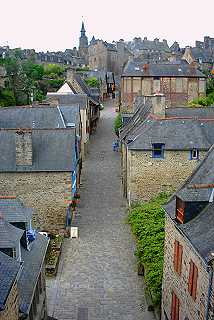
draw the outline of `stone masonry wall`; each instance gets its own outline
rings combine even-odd
[[[178,230],[175,226],[173,221],[168,216],[166,217],[165,232],[165,244],[164,269],[162,290],[162,319],[166,319],[164,315],[164,310],[169,320],[170,319],[172,294],[173,290],[180,301],[180,311],[179,320],[189,319],[190,320],[206,320],[206,313],[209,279],[209,275],[206,270],[206,266],[189,242]],[[189,267],[191,259],[198,268],[198,275],[196,299],[194,302],[188,291]],[[174,244],[175,240],[179,241],[183,248],[181,276],[174,271],[173,261],[174,249]]]
[[[131,202],[142,199],[147,200],[158,193],[164,191],[172,192],[176,190],[192,172],[199,162],[198,160],[189,160],[189,151],[164,151],[164,159],[156,159],[152,158],[152,151],[128,151],[127,180],[127,192],[128,198]],[[204,158],[206,152],[200,150],[200,161]]]
[[[65,227],[66,215],[66,209],[71,199],[71,173],[67,172],[37,172],[35,173],[0,173],[0,184],[1,188],[0,193],[2,195],[14,195],[21,199],[26,206],[34,208],[35,212],[33,216],[33,226],[42,230],[47,230],[49,231],[58,230]]]
[[[7,299],[6,307],[4,311],[0,312],[0,320],[18,320],[19,318],[19,308],[17,292],[17,283],[14,283],[14,284]]]

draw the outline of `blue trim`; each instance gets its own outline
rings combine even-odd
[[[165,144],[159,143],[155,143],[153,144],[152,145],[152,158],[164,159],[164,150]],[[158,148],[160,151],[160,153],[156,153],[157,151]]]

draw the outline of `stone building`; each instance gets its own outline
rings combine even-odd
[[[180,64],[169,63],[161,64],[150,64],[144,63],[144,61],[136,58],[129,61],[123,71],[121,83],[121,108],[123,112],[132,112],[134,99],[138,95],[149,95],[157,93],[163,93],[166,97],[167,106],[171,106],[184,104],[200,96],[204,96],[206,91],[206,76],[196,68],[195,63],[189,64],[184,62]]]
[[[128,59],[133,56],[132,52],[128,49],[123,39],[122,39],[115,43],[109,43],[102,40],[97,39],[97,40],[94,39],[90,44],[88,49],[89,55],[89,65],[90,69],[95,70],[101,70],[107,72],[112,72],[116,74],[121,74],[124,66]]]
[[[44,128],[4,129],[0,129],[0,179],[1,193],[5,195],[9,194],[14,196],[18,195],[25,204],[36,209],[36,213],[33,218],[34,226],[39,228],[39,230],[56,231],[63,230],[68,226],[71,219],[71,204],[74,196],[77,191],[79,182],[78,180],[80,168],[78,149],[78,144],[76,138],[75,128]]]
[[[0,320],[19,320],[23,319],[30,320],[47,320],[46,287],[44,273],[44,262],[49,240],[44,236],[32,230],[31,224],[32,214],[32,209],[25,207],[18,199],[8,196],[0,198],[0,209],[1,213],[0,226],[0,261],[1,263],[0,276],[2,280],[0,283],[0,301],[1,299],[0,316]]]
[[[123,186],[124,194],[127,198],[129,203],[136,201],[149,199],[156,194],[162,191],[174,191],[192,172],[200,160],[202,160],[214,141],[212,136],[214,119],[214,108],[208,108],[212,111],[200,110],[195,111],[196,108],[174,108],[165,109],[165,102],[164,96],[154,96],[146,98],[139,104],[133,116],[122,129],[120,133],[120,137],[122,144],[122,166]],[[186,110],[182,116],[182,109]]]
[[[214,316],[214,282],[213,277],[214,265],[213,261],[214,257],[214,226],[213,215],[214,205],[213,201],[214,187],[214,174],[213,170],[214,156],[214,149],[212,147],[203,161],[198,166],[191,176],[187,179],[183,186],[174,194],[165,207],[166,214],[165,233],[164,268],[163,274],[162,297],[162,319],[183,320],[187,319],[192,320],[198,319],[203,320],[211,320]]]

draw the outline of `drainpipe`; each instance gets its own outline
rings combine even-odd
[[[209,281],[208,292],[207,301],[206,316],[206,320],[208,320],[209,316],[209,308],[211,297],[212,289],[213,273],[213,269],[210,267],[208,267],[209,275]]]

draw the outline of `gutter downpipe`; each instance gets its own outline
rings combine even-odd
[[[211,267],[209,265],[208,269],[209,273],[209,281],[208,294],[207,301],[206,316],[206,320],[208,320],[209,316],[209,307],[211,298],[212,288],[213,275],[213,271]]]

